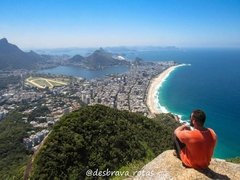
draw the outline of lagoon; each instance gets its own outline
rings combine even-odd
[[[52,68],[46,69],[45,69],[37,71],[37,73],[49,74],[60,75],[72,76],[76,77],[80,77],[88,79],[104,78],[105,77],[108,75],[113,74],[121,74],[126,72],[130,69],[129,68],[128,66],[114,66],[98,70],[91,70],[79,67],[73,66],[60,66]]]

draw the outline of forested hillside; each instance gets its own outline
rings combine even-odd
[[[29,156],[26,152],[25,148],[22,142],[24,137],[28,136],[27,131],[31,129],[30,125],[27,124],[23,122],[21,114],[16,112],[12,112],[5,119],[0,122],[0,179],[20,179],[24,176],[23,175]]]
[[[33,170],[31,176],[32,179],[53,179],[56,177],[63,179],[82,179],[86,178],[85,174],[88,169],[111,170],[117,170],[126,165],[136,160],[143,160],[147,158],[150,160],[165,150],[172,148],[172,141],[171,141],[173,129],[176,127],[176,123],[171,115],[169,114],[159,116],[154,119],[150,119],[138,114],[125,111],[121,111],[100,105],[82,107],[79,110],[64,116],[55,126],[44,145],[40,151],[34,162]],[[92,179],[94,177],[89,177],[87,178]]]

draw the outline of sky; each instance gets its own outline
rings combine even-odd
[[[240,0],[0,0],[0,38],[6,37],[10,42],[24,48],[56,48],[79,47],[132,46],[166,46],[189,47],[240,47]]]

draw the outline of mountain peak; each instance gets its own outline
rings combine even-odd
[[[24,52],[15,45],[8,42],[6,38],[2,38],[1,40],[0,38],[0,69],[31,69],[34,67],[36,67],[37,63],[41,62],[42,61],[42,57],[32,51],[28,53],[26,53]]]
[[[101,47],[95,51],[93,52],[96,53],[106,53],[106,51]]]
[[[3,44],[4,42],[4,44],[8,43],[8,40],[6,38],[2,38],[1,40],[0,38],[0,43]]]
[[[106,51],[101,47],[100,46],[99,51]]]

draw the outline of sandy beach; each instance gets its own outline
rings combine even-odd
[[[148,88],[147,99],[147,105],[151,113],[152,114],[167,113],[167,110],[163,108],[159,107],[158,108],[157,92],[160,87],[164,81],[173,70],[177,67],[183,65],[179,65],[175,66],[172,66],[168,68],[161,73],[150,81],[150,84]]]

